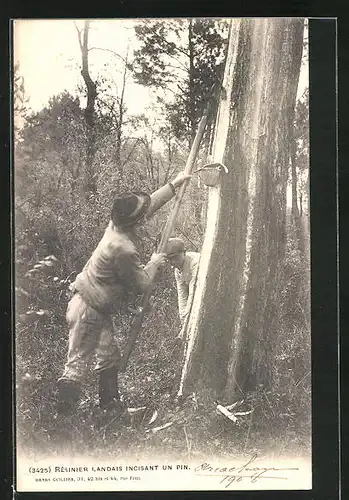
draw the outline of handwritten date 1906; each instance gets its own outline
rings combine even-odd
[[[288,479],[285,474],[279,475],[278,472],[285,471],[293,471],[299,469],[296,467],[275,467],[272,465],[266,467],[253,465],[252,464],[258,458],[256,453],[249,458],[249,460],[241,465],[225,467],[223,466],[215,467],[208,463],[203,463],[195,468],[195,472],[210,476],[222,476],[220,483],[226,488],[227,488],[234,483],[240,483],[247,479],[250,483],[255,483],[261,479],[269,479],[286,480]]]

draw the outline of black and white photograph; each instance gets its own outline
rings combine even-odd
[[[312,489],[311,269],[310,246],[308,19],[293,17],[251,18],[195,18],[55,19],[14,19],[12,80],[13,114],[15,336],[14,345],[14,408],[16,455],[16,486],[17,492],[307,490]]]

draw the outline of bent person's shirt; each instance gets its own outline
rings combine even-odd
[[[194,294],[199,262],[200,253],[194,252],[186,252],[184,263],[182,270],[176,268],[174,272],[177,286],[178,302],[179,314],[182,326],[187,315],[189,314]]]
[[[156,272],[156,265],[150,261],[146,266],[142,266],[136,245],[127,234],[118,230],[111,220],[101,240],[83,269],[76,279],[74,285],[75,289],[81,296],[87,304],[101,312],[110,313],[121,309],[123,305],[130,295],[136,295],[145,291]],[[151,195],[151,202],[147,217],[151,215],[173,197],[172,189],[167,184]]]

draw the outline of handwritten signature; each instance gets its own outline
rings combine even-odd
[[[240,466],[231,466],[227,467],[223,466],[219,467],[214,467],[209,463],[205,462],[197,466],[194,470],[198,475],[213,476],[217,476],[222,477],[220,484],[227,488],[234,483],[240,483],[247,479],[252,483],[255,483],[261,479],[269,479],[286,480],[289,478],[284,475],[276,475],[275,472],[286,471],[295,471],[300,469],[297,467],[276,467],[272,466],[266,467],[251,465],[257,458],[257,454],[253,454],[247,462]]]

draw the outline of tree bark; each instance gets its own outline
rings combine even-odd
[[[282,286],[283,259],[285,250],[286,194],[289,163],[288,130],[288,114],[294,105],[299,74],[294,72],[294,61],[297,56],[295,45],[302,39],[303,19],[255,19],[233,20],[231,30],[223,85],[226,91],[218,110],[213,147],[213,161],[222,161],[230,169],[217,187],[210,188],[205,237],[201,256],[196,290],[187,329],[183,368],[179,390],[180,395],[203,386],[230,397],[237,391],[244,393],[260,384],[267,386],[271,380],[273,346],[278,334],[280,290]]]

